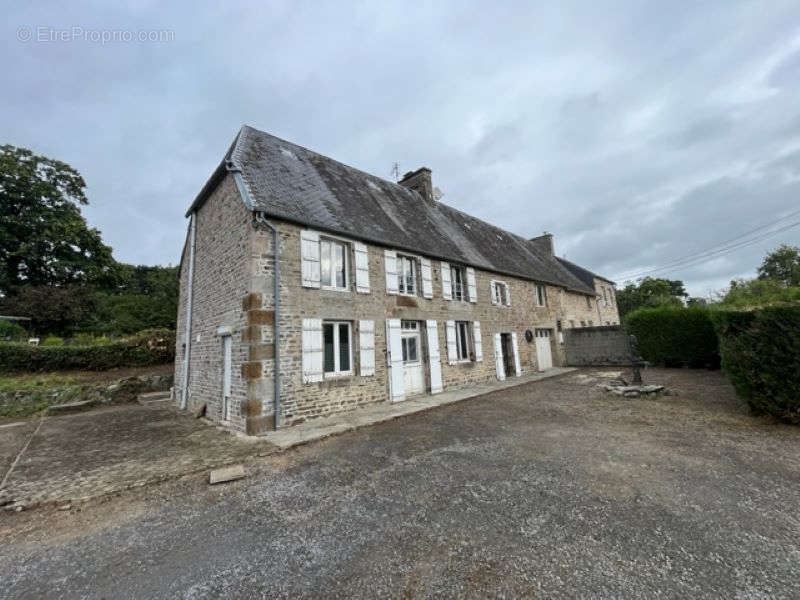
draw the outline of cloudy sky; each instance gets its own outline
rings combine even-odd
[[[122,261],[146,264],[176,264],[185,233],[184,211],[221,158],[241,124],[246,123],[390,180],[394,161],[404,172],[425,164],[433,170],[434,184],[446,194],[442,201],[524,236],[554,232],[557,253],[612,278],[642,273],[700,253],[763,226],[800,209],[800,2],[775,0],[702,2],[459,2],[285,2],[221,3],[211,10],[193,2],[140,2],[122,9],[116,3],[28,2],[5,7],[1,32],[5,71],[0,103],[0,140],[72,163],[87,180],[90,204],[85,213]],[[800,226],[706,261],[651,273],[685,280],[695,296],[724,287],[731,278],[753,276],[762,256],[781,242],[800,244]],[[161,32],[165,41],[99,41],[103,33],[117,30],[132,36]],[[772,226],[788,225],[800,219],[796,214]]]

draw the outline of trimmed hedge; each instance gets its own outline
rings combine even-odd
[[[175,331],[162,329],[144,331],[134,336],[104,345],[80,346],[31,346],[19,343],[0,343],[0,372],[23,372],[77,370],[107,370],[112,368],[145,366],[168,363],[174,361],[175,349]]]
[[[646,361],[670,367],[679,366],[718,368],[720,363],[718,341],[710,316],[711,311],[703,307],[658,307],[656,308],[641,308],[629,314],[625,320],[625,326],[628,332],[636,336],[639,353]]]
[[[746,401],[754,412],[770,414],[782,420],[800,424],[800,304],[770,306],[752,310],[718,310],[713,313],[713,322],[719,337],[723,369],[739,395]]]

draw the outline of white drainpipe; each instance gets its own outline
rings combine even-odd
[[[189,371],[192,335],[192,316],[193,294],[193,279],[196,233],[196,212],[192,212],[190,216],[190,234],[187,297],[186,309],[184,353],[180,404],[180,409],[185,409],[187,404],[189,377]]]

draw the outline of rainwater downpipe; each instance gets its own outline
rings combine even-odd
[[[191,345],[192,333],[193,288],[193,276],[195,257],[196,223],[196,212],[192,212],[190,216],[190,233],[188,275],[186,313],[186,318],[183,366],[181,391],[180,408],[185,409],[187,405]]]
[[[254,217],[257,224],[266,226],[272,233],[273,256],[274,310],[274,324],[273,328],[274,348],[274,373],[273,422],[275,431],[279,428],[281,417],[280,392],[281,373],[280,362],[280,346],[279,342],[280,328],[280,258],[279,235],[277,228],[267,220],[265,214],[261,211],[254,211]],[[229,161],[226,166],[233,177],[239,193],[247,206],[252,208],[253,204],[239,168],[233,163]]]

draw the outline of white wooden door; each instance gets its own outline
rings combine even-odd
[[[429,364],[430,389],[432,395],[441,392],[443,388],[439,346],[437,321],[433,320],[427,320],[426,325],[427,341]]]
[[[551,331],[550,329],[535,329],[535,341],[537,356],[538,367],[539,371],[543,371],[552,368],[552,359],[550,339]]]
[[[401,328],[402,329],[401,338],[405,391],[407,396],[424,393],[424,374],[421,355],[421,340],[419,324],[417,321],[402,321]]]
[[[498,380],[505,380],[505,366],[503,357],[501,335],[500,333],[495,333],[493,337],[494,345],[494,352],[496,368],[496,375]]]
[[[405,400],[405,393],[404,370],[402,356],[402,346],[401,323],[400,319],[386,319],[386,326],[387,360],[390,398],[393,402]]]
[[[222,338],[223,346],[223,363],[222,418],[225,421],[229,421],[231,417],[231,386],[232,354],[231,335],[227,335]]]

